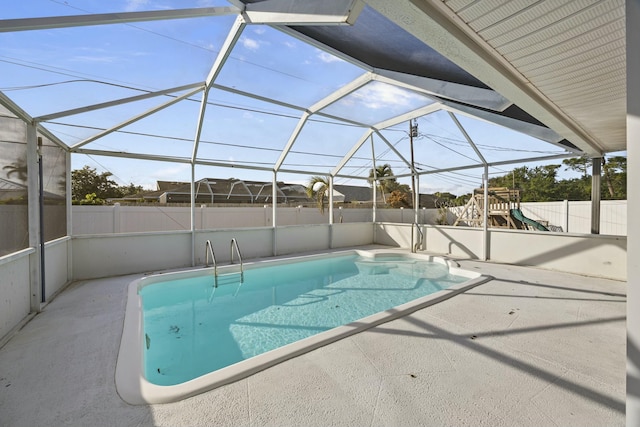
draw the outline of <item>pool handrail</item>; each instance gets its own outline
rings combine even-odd
[[[209,255],[211,256],[213,263],[214,271],[214,275],[217,279],[218,274],[217,267],[217,263],[215,257],[215,256],[212,245],[210,240],[207,240],[205,244],[205,267],[209,267]]]
[[[237,240],[234,238],[231,239],[230,248],[230,261],[232,265],[234,262],[234,250],[233,252],[234,246],[238,256],[238,258],[240,262],[240,268],[241,280],[242,282],[244,277],[243,272],[243,262],[241,253],[238,244]]]

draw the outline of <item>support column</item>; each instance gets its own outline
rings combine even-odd
[[[73,225],[72,202],[72,184],[71,161],[71,153],[67,150],[65,153],[66,180],[65,185],[65,196],[67,229],[66,232],[67,236],[73,236]],[[67,241],[67,281],[73,281],[73,249],[72,240]]]
[[[195,207],[195,163],[191,162],[191,174],[190,197],[190,219],[191,241],[191,265],[195,266],[196,241],[195,236],[196,225],[195,220],[196,216]]]
[[[30,310],[33,312],[40,312],[43,293],[41,288],[42,284],[41,249],[40,240],[40,221],[39,174],[37,129],[35,125],[27,122],[26,131],[27,155],[28,216],[29,246],[36,251],[29,256],[30,286]]]
[[[419,191],[419,175],[415,174],[415,184],[416,190],[415,194],[414,207],[414,223],[418,224],[419,222],[419,204],[420,200]]]
[[[626,7],[627,97],[627,160],[628,164],[627,173],[627,217],[631,219],[640,217],[640,192],[636,186],[640,185],[640,138],[640,82],[637,77],[640,73],[640,1],[626,1]],[[634,427],[640,425],[640,221],[630,220],[627,225],[627,355],[626,400],[626,427]]]
[[[592,178],[591,201],[591,234],[600,234],[600,211],[601,189],[601,180],[602,158],[598,157],[599,158],[592,158]]]
[[[333,215],[333,185],[334,177],[330,175],[328,178],[329,184],[329,214],[329,223],[331,226],[334,222]]]
[[[376,160],[374,144],[373,135],[372,133],[370,137],[371,139],[372,160],[373,174],[373,182],[372,180],[373,188],[373,194],[372,201],[373,199],[372,216],[372,222],[375,223],[377,219],[377,190],[378,184],[376,166]]]
[[[489,207],[488,200],[488,175],[489,177],[488,165],[485,163],[483,175],[483,193],[484,197],[483,206],[483,253],[483,261],[487,261],[489,258],[489,247],[490,245],[488,227],[488,222],[489,216],[488,211]]]
[[[273,256],[277,256],[277,199],[278,195],[277,188],[278,190],[277,183],[277,171],[274,170],[273,176],[272,187],[272,218],[273,236],[272,234],[273,240]]]
[[[334,177],[330,174],[328,178],[329,184],[329,240],[329,249],[333,248],[333,227],[334,221],[333,214],[334,216],[333,199],[333,185]]]

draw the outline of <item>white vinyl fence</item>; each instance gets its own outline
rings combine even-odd
[[[191,229],[190,208],[169,206],[122,206],[116,204],[112,206],[73,206],[72,212],[73,236],[81,235],[168,231],[186,231]],[[521,203],[521,208],[525,216],[553,226],[557,230],[570,233],[589,234],[591,227],[591,213],[590,202],[561,202]],[[205,230],[226,228],[265,227],[271,226],[272,214],[272,207],[211,207],[204,206],[196,208],[195,223],[195,230]],[[601,201],[601,214],[600,235],[626,235],[626,201]],[[282,207],[277,210],[277,226],[298,225],[329,224],[328,209],[322,215],[317,208]],[[372,210],[368,208],[335,208],[333,214],[334,223],[372,222]],[[411,209],[377,209],[376,222],[411,223],[415,222],[415,212]],[[421,208],[418,213],[418,223],[436,225],[442,214],[438,209],[429,209]],[[447,215],[448,224],[455,222],[457,207],[450,209]]]
[[[545,221],[557,227],[562,227],[563,232],[586,234],[591,233],[591,201],[561,201],[559,202],[531,202],[521,203],[521,210],[525,216],[538,221]],[[600,234],[607,235],[618,235],[627,236],[627,201],[623,200],[601,201],[600,224]]]
[[[72,206],[73,236],[83,235],[165,231],[186,231],[191,229],[190,207],[158,206],[122,206],[117,204],[106,206]],[[226,228],[263,227],[272,225],[272,207],[209,207],[204,205],[196,208],[195,221],[195,230],[202,230]],[[329,224],[328,208],[322,215],[317,208],[293,207],[282,207],[277,210],[277,226],[298,225]],[[334,224],[343,223],[372,222],[373,217],[371,208],[336,208],[333,212],[333,220]],[[378,209],[376,220],[380,222],[409,223],[415,222],[415,212],[410,209]],[[438,209],[421,209],[418,214],[418,222],[422,224],[435,224]]]

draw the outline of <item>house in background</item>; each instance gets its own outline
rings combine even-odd
[[[271,203],[273,199],[272,182],[248,181],[232,178],[227,179],[217,178],[204,178],[195,182],[195,203],[200,204],[262,204]],[[120,199],[125,202],[155,202],[163,204],[180,203],[190,204],[191,187],[189,182],[157,181],[157,190],[144,192]],[[305,185],[293,184],[277,182],[277,203],[295,206],[302,205],[310,205],[316,202],[307,197]]]
[[[247,181],[234,178],[204,178],[195,182],[195,204],[270,204],[273,198],[272,183],[259,181]],[[191,188],[189,182],[165,181],[157,181],[157,190],[143,192],[120,199],[113,199],[109,202],[118,201],[128,203],[134,203],[138,202],[168,204],[190,204]],[[337,204],[366,205],[373,205],[373,195],[371,187],[346,185],[334,185],[333,201]],[[315,206],[316,201],[307,197],[305,185],[277,182],[277,203],[292,206]],[[420,207],[435,208],[437,197],[429,194],[420,194]],[[385,207],[388,194],[384,195],[378,190],[376,197],[377,204]]]

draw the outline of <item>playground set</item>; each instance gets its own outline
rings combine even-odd
[[[496,187],[494,188],[488,188],[488,215],[487,215],[489,227],[516,229],[529,229],[543,231],[549,231],[548,225],[526,217],[520,209],[520,194],[519,190],[511,189],[504,187]],[[474,227],[479,227],[483,226],[484,218],[484,188],[474,189],[474,194],[461,211],[453,225],[464,225]]]

